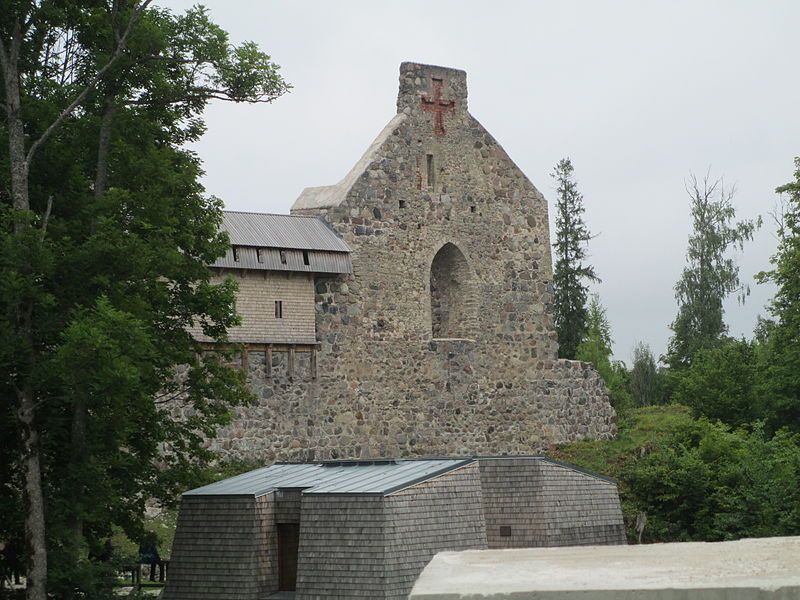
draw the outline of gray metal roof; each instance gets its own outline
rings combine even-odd
[[[224,211],[222,229],[229,234],[231,244],[237,246],[263,247],[350,253],[349,248],[326,224],[322,219],[316,217],[229,211]]]
[[[199,496],[212,495],[249,495],[260,496],[278,489],[302,488],[304,494],[359,494],[386,495],[473,462],[473,458],[459,459],[444,459],[351,461],[305,464],[294,464],[278,463],[186,492],[185,495]]]

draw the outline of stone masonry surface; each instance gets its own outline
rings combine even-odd
[[[351,249],[353,274],[315,275],[313,295],[317,347],[315,370],[296,365],[289,377],[286,353],[273,353],[269,370],[265,353],[249,357],[249,374],[259,402],[237,412],[234,422],[209,443],[221,454],[264,460],[307,460],[348,457],[536,453],[553,444],[585,438],[605,439],[615,434],[615,416],[600,376],[588,364],[558,359],[552,316],[552,272],[546,200],[493,138],[467,110],[466,73],[458,70],[403,62],[401,70],[397,114],[339,185],[304,190],[291,213],[323,217]],[[242,303],[246,305],[263,292],[247,286]],[[312,360],[298,352],[295,362]]]

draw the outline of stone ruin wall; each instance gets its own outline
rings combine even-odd
[[[352,249],[354,275],[317,278],[314,291],[317,316],[317,374],[300,375],[300,367],[291,379],[275,367],[267,377],[257,353],[249,359],[250,376],[259,401],[255,406],[239,410],[237,418],[211,444],[224,455],[272,460],[471,454],[538,453],[550,445],[585,438],[608,438],[615,434],[615,416],[601,378],[588,364],[557,359],[557,345],[551,314],[552,278],[546,201],[489,133],[466,111],[466,75],[461,71],[403,64],[397,116],[340,203],[326,207],[292,210],[297,214],[317,214],[326,219]],[[456,284],[460,302],[453,309],[466,326],[450,330],[458,339],[434,339],[433,332],[440,308],[431,299],[431,268],[444,245],[453,244],[439,258],[462,260]],[[444,134],[420,97],[433,98],[432,77],[442,80],[440,96],[454,103],[443,115]]]

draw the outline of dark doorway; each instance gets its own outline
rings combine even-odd
[[[279,591],[295,591],[296,585],[298,557],[299,537],[299,523],[279,523],[277,527],[278,555]]]

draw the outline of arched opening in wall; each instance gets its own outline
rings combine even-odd
[[[462,252],[453,243],[446,243],[436,254],[431,265],[430,280],[432,338],[453,338],[462,339],[474,337],[475,318],[474,314],[475,304],[475,283],[468,261]]]

